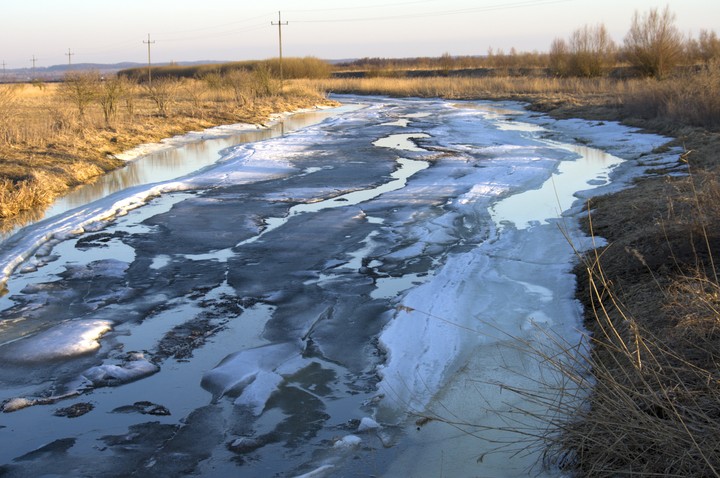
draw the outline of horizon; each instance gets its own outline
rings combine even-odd
[[[501,2],[497,0],[401,0],[388,4],[359,5],[355,2],[338,7],[326,0],[306,0],[300,10],[289,0],[278,0],[274,11],[251,5],[243,6],[229,0],[216,0],[211,7],[198,8],[197,2],[189,0],[126,1],[120,9],[107,3],[87,0],[70,0],[61,3],[48,0],[29,0],[4,6],[5,27],[0,33],[0,62],[6,70],[27,69],[40,68],[72,64],[147,63],[149,33],[152,63],[259,60],[278,56],[278,11],[282,14],[283,57],[311,56],[327,60],[373,57],[389,58],[438,57],[445,53],[455,56],[484,56],[491,47],[494,51],[547,52],[554,38],[567,38],[575,30],[585,25],[604,24],[615,42],[620,44],[631,23],[633,13],[668,6],[676,16],[675,24],[682,33],[696,37],[701,29],[712,30],[707,18],[720,18],[720,1],[709,4],[704,0],[671,1],[660,4],[646,0],[609,0],[600,4],[586,0],[520,0]],[[9,47],[20,43],[24,48]]]

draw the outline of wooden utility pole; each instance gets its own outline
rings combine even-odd
[[[68,67],[70,67],[72,66],[71,57],[75,54],[73,53],[72,53],[70,48],[68,48],[68,53],[65,53],[65,54],[68,58]]]
[[[281,86],[280,89],[282,94],[283,88],[283,75],[282,52],[282,25],[288,25],[287,21],[283,23],[281,19],[281,13],[282,12],[278,11],[278,22],[271,21],[271,26],[278,25],[279,43],[279,68],[280,82]]]
[[[149,45],[147,46],[148,52],[148,86],[151,87],[152,85],[151,64],[151,47],[150,45],[155,43],[155,41],[150,41],[150,34],[148,34],[148,39],[147,41],[143,41],[143,43]]]
[[[36,63],[37,59],[34,54],[31,59],[32,65],[32,76],[31,80],[35,80],[35,76],[36,76],[35,72],[36,68]]]

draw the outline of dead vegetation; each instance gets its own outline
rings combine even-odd
[[[567,376],[583,377],[576,369],[586,370],[588,379],[578,380],[578,386],[592,390],[588,398],[567,413],[570,418],[558,424],[560,432],[551,436],[548,456],[569,470],[583,476],[720,476],[720,374],[717,369],[720,356],[720,287],[713,253],[720,245],[720,226],[717,213],[718,185],[715,173],[699,172],[688,177],[675,180],[658,179],[646,180],[635,188],[597,201],[587,225],[593,232],[608,239],[610,245],[592,252],[577,269],[580,284],[578,296],[585,303],[592,347],[584,362],[564,370]]]

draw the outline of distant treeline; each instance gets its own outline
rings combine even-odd
[[[280,63],[279,58],[264,60],[255,60],[235,62],[186,66],[176,65],[159,66],[150,68],[153,79],[168,78],[202,78],[206,76],[215,74],[224,75],[236,71],[244,71],[253,72],[260,71],[267,72],[274,77],[280,78]],[[286,79],[320,79],[327,78],[331,75],[332,67],[328,62],[312,57],[296,58],[292,57],[282,59],[282,77]],[[148,67],[137,67],[122,70],[118,72],[119,76],[140,82],[144,82],[148,77]]]
[[[455,76],[482,77],[490,76],[573,77],[640,77],[645,76],[661,78],[678,71],[686,71],[720,60],[720,39],[713,30],[701,30],[697,37],[684,34],[675,26],[675,16],[667,7],[663,10],[653,9],[643,14],[636,12],[630,28],[621,45],[614,42],[603,24],[585,25],[573,31],[568,38],[555,38],[547,52],[518,52],[514,48],[509,51],[489,49],[485,55],[456,56],[446,53],[438,57],[393,58],[364,58],[331,64],[315,57],[295,58],[284,58],[282,63],[277,59],[185,66],[176,65],[151,67],[152,78],[202,78],[212,74],[222,76],[234,71],[258,73],[275,78],[294,79],[323,79],[331,77],[400,77]],[[143,82],[150,76],[146,66],[121,70],[118,75]]]

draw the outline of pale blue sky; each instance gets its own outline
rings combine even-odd
[[[259,59],[277,56],[277,28],[270,25],[282,10],[282,21],[290,23],[283,28],[283,55],[288,56],[313,56],[329,59],[365,57],[400,57],[485,54],[490,47],[507,51],[514,47],[519,51],[546,51],[555,37],[566,38],[574,30],[586,24],[604,23],[616,41],[621,42],[634,12],[667,5],[677,16],[676,25],[684,32],[696,35],[700,29],[720,31],[720,0],[675,0],[664,2],[637,0],[388,0],[345,1],[317,0],[204,0],[0,0],[3,21],[0,30],[0,60],[9,68],[31,67],[33,54],[39,67],[67,63],[70,48],[73,63],[92,62],[147,61],[147,34],[154,42],[151,49],[153,62],[192,60],[234,60]]]

